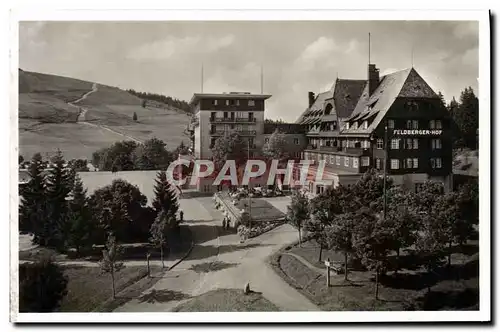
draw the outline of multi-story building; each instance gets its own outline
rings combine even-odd
[[[371,167],[386,171],[396,184],[415,189],[422,183],[429,179],[442,181],[446,189],[452,189],[452,158],[451,119],[438,96],[418,73],[412,68],[379,77],[379,71],[374,64],[368,64],[368,80],[337,80],[331,91],[318,95],[313,101],[309,92],[309,106],[297,122],[307,127],[308,146],[303,153],[303,158],[317,161],[324,160],[326,164],[324,179],[322,183],[309,182],[309,189],[314,193],[321,193],[326,186],[342,184],[349,185],[358,180],[360,175]]]
[[[250,157],[257,157],[265,143],[276,129],[286,134],[287,148],[292,158],[326,162],[322,182],[309,181],[307,185],[312,193],[321,193],[327,186],[347,185],[354,184],[364,172],[371,168],[379,169],[391,177],[394,183],[416,190],[426,179],[442,181],[446,190],[452,189],[452,140],[451,129],[452,121],[440,98],[417,72],[413,67],[380,77],[379,71],[374,64],[368,64],[368,80],[337,79],[330,90],[316,95],[312,92],[308,92],[308,107],[294,124],[264,124],[265,102],[271,95],[243,93],[195,94],[191,101],[194,108],[195,118],[193,129],[194,133],[194,157],[202,159],[211,159],[211,147],[217,138],[234,130],[247,139],[251,149]],[[311,170],[313,174],[318,169],[313,166]]]
[[[248,92],[232,92],[221,94],[199,93],[194,94],[191,101],[195,116],[194,125],[192,129],[194,132],[194,156],[199,159],[209,159],[212,157],[211,148],[217,138],[231,132],[236,132],[245,139],[246,139],[250,148],[249,156],[257,156],[263,145],[265,101],[272,95],[258,94],[252,94]]]

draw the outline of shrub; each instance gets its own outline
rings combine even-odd
[[[30,264],[21,264],[19,267],[19,312],[52,312],[59,308],[61,300],[67,293],[67,277],[63,276],[62,268],[57,265],[49,258],[42,258],[38,261]]]

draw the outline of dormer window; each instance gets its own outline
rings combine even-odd
[[[345,129],[349,129],[349,122],[346,122],[345,125]]]
[[[358,122],[354,122],[353,125],[353,129],[358,129]]]
[[[363,121],[362,128],[364,129],[368,129],[368,121],[364,120],[366,121]]]

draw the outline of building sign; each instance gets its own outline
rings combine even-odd
[[[393,130],[393,135],[399,135],[403,136],[407,135],[418,136],[423,136],[428,135],[433,136],[437,136],[442,134],[442,130],[405,130],[395,129],[397,130]]]

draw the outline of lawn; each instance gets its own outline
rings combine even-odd
[[[245,295],[242,290],[232,289],[218,289],[206,293],[191,299],[174,308],[173,312],[231,312],[254,311],[280,311],[277,307],[265,298],[259,293],[252,293]]]
[[[344,281],[344,276],[332,274],[331,283],[332,287],[326,288],[326,273],[319,273],[310,269],[293,256],[277,254],[273,259],[272,264],[275,269],[286,281],[299,290],[322,309],[327,311],[354,310],[478,310],[479,295],[479,265],[476,247],[472,245],[465,252],[452,254],[452,265],[449,270],[444,266],[436,270],[434,274],[430,276],[420,269],[403,269],[397,274],[390,272],[380,280],[380,300],[374,300],[375,289],[374,276],[373,272],[358,270],[350,271],[348,281]],[[319,249],[310,241],[303,244],[302,248],[296,247],[291,248],[291,252],[304,258],[314,265],[324,269],[323,263],[318,263]],[[325,251],[322,259],[329,257],[332,261],[343,259],[341,255]],[[431,285],[431,292],[427,293],[427,285]]]
[[[89,312],[95,310],[105,302],[110,300],[112,292],[111,287],[111,280],[109,274],[102,274],[99,267],[68,266],[64,268],[64,273],[68,278],[68,293],[62,302],[60,311],[67,312]],[[146,269],[143,265],[142,267],[127,267],[115,274],[116,288],[117,293],[118,293],[146,276]]]
[[[259,221],[272,221],[280,219],[284,217],[284,214],[278,209],[268,202],[266,198],[251,198],[251,210],[252,220]],[[249,212],[249,205],[250,203],[248,198],[243,198],[235,205],[239,210],[244,209]]]

